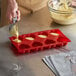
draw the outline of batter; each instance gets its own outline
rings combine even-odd
[[[58,13],[52,12],[51,11],[51,16],[53,20],[57,23],[62,24],[71,24],[76,23],[76,14],[71,11],[75,10],[73,8],[68,6],[67,0],[60,0],[60,4],[61,4],[58,8],[57,10],[61,11]],[[63,13],[61,15],[61,12],[66,12],[68,12],[63,14]],[[68,14],[67,15],[67,13],[68,13]]]
[[[45,35],[37,35],[42,38],[47,38],[47,36]]]
[[[25,39],[29,40],[33,40],[35,39],[31,37],[27,37]]]
[[[14,25],[10,32],[12,36],[16,36],[16,39],[12,40],[18,43],[20,43],[22,41],[17,38],[19,37],[18,26],[16,25]]]
[[[58,36],[60,34],[54,33],[50,33],[51,35]]]

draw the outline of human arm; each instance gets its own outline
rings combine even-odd
[[[7,0],[8,2],[7,10],[6,15],[10,22],[12,22],[12,18],[16,17],[17,15],[17,21],[21,20],[20,19],[20,12],[18,8],[18,4],[17,4],[16,0]]]

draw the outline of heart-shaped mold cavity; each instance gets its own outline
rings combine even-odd
[[[43,35],[48,35],[48,33],[44,31],[40,32],[39,31],[38,35],[42,34]]]
[[[24,38],[28,40],[33,40],[37,37],[33,34],[29,34],[31,35],[28,35]]]
[[[34,39],[33,37],[26,37],[25,39],[33,41],[31,40],[35,40]]]
[[[45,46],[44,48],[43,46],[43,50],[45,50],[49,49],[49,46]]]
[[[30,52],[29,48],[28,50],[24,50],[25,54],[29,54]]]
[[[35,52],[37,52],[36,49],[32,49],[31,48],[30,53]]]
[[[31,37],[35,38],[36,36],[34,34],[30,34],[30,38]]]
[[[45,42],[45,44],[52,44],[56,42],[53,40],[47,39]]]
[[[49,33],[48,37],[50,40],[57,41],[57,40],[59,36],[59,34],[57,33]]]
[[[19,35],[19,38],[22,42],[25,37],[25,35],[21,35],[20,37]]]
[[[12,40],[17,43],[21,43],[22,41],[21,40],[16,38],[17,39]]]
[[[55,45],[51,45],[51,48],[55,48],[56,46]]]
[[[58,33],[50,33],[50,35],[56,36],[60,36],[59,35]]]
[[[30,47],[30,46],[26,44],[22,44],[18,47],[21,49],[29,49]]]
[[[57,44],[56,47],[61,47],[63,45],[61,44]]]
[[[38,35],[38,37],[43,38],[47,38],[48,34],[47,32],[39,32]]]
[[[42,46],[43,44],[39,42],[35,42],[31,45],[35,47],[39,46]]]
[[[43,48],[38,48],[38,51],[41,51],[42,49]]]
[[[47,36],[45,35],[38,35],[38,37],[43,38],[47,38]]]
[[[25,50],[23,51],[27,54],[29,50]]]

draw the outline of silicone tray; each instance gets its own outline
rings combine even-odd
[[[17,54],[25,54],[26,53],[27,54],[28,53],[40,51],[53,48],[60,47],[67,45],[68,42],[71,42],[71,40],[66,37],[59,29],[52,29],[54,30],[49,30],[37,32],[28,34],[21,35],[20,34],[19,39],[22,41],[19,43],[12,41],[17,37],[10,37],[11,43],[12,43],[12,47],[13,51]],[[27,37],[31,37],[35,40],[29,40],[25,38]],[[42,38],[38,36],[41,35],[46,35],[46,38]],[[57,36],[55,35],[50,34],[50,33],[54,33],[59,34]]]

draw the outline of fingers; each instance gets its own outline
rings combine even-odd
[[[20,11],[18,10],[14,10],[12,13],[12,18],[16,17],[17,15],[17,21],[20,21]]]
[[[14,22],[13,21],[12,22],[13,18],[17,17],[17,21],[20,21],[20,11],[16,9],[17,10],[12,11],[8,11],[6,15],[10,22],[10,23]]]
[[[10,23],[11,23],[14,17],[17,17],[17,21],[21,20],[20,19],[20,11],[18,9],[18,5],[16,1],[15,1],[12,0],[8,2],[8,5],[6,14],[8,19],[9,19]]]
[[[18,9],[17,14],[17,21],[20,21],[20,11]]]
[[[14,11],[12,11],[12,12],[8,14],[8,17],[11,24],[14,17],[15,18],[17,15],[17,21],[20,21],[20,11],[18,10]]]
[[[18,11],[18,7],[16,5],[16,9],[15,7],[11,12],[13,13],[11,13],[13,18],[17,16],[17,13],[16,12]]]
[[[17,15],[16,11],[12,11],[11,16],[12,14],[12,18],[16,17]]]

